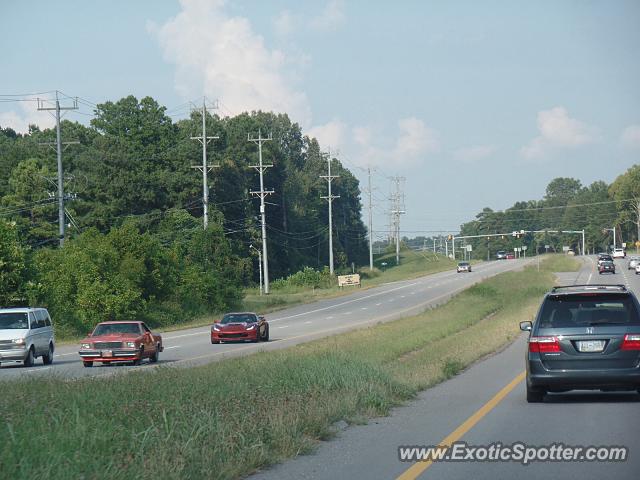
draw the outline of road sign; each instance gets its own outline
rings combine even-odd
[[[622,244],[622,248],[626,248],[627,245],[626,242],[623,242]]]
[[[471,252],[472,250],[472,245],[467,245],[466,248],[467,251]]]
[[[525,246],[521,247],[523,251],[526,251],[528,248],[528,246]]]
[[[640,248],[640,241],[636,241],[635,244],[636,247]]]
[[[569,251],[570,249],[570,247],[568,246],[563,246],[562,249],[563,247],[563,252],[565,252],[565,253]]]

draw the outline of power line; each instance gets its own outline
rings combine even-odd
[[[331,153],[330,151],[324,155],[327,157],[327,165],[328,171],[327,175],[320,175],[320,178],[327,180],[328,186],[328,196],[320,196],[328,201],[328,219],[329,241],[329,264],[330,276],[334,274],[333,242],[332,212],[332,203],[334,199],[340,198],[341,197],[332,195],[332,182],[335,178],[339,178],[339,176],[331,175],[331,164],[332,160]]]

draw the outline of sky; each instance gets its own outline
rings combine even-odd
[[[433,231],[454,232],[486,206],[499,211],[517,202],[542,198],[550,179],[569,175],[587,185],[597,180],[610,182],[640,160],[640,0],[589,1],[551,0],[439,0],[366,1],[362,0],[190,0],[84,1],[4,0],[0,2],[0,41],[4,48],[0,68],[0,97],[57,90],[96,103],[128,96],[151,96],[167,107],[174,120],[189,116],[188,102],[206,98],[218,100],[220,115],[234,115],[247,110],[271,110],[285,113],[345,164],[367,186],[367,167],[372,169],[375,238],[386,236],[392,176],[404,177],[405,212],[400,227],[404,236],[431,235]],[[54,123],[50,115],[37,111],[34,102],[0,102],[0,125],[24,132],[30,122],[46,128]],[[86,103],[66,117],[87,124],[93,111]]]

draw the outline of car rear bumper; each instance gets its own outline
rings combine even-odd
[[[633,368],[602,370],[550,370],[545,368],[539,360],[529,360],[527,371],[527,380],[530,386],[552,390],[593,389],[640,389],[640,367]]]

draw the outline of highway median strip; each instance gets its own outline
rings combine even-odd
[[[238,478],[282,460],[312,450],[317,442],[335,435],[334,422],[360,423],[371,417],[387,414],[391,408],[409,400],[420,390],[457,374],[472,362],[512,341],[519,334],[518,321],[531,317],[543,293],[553,284],[553,271],[559,270],[554,256],[537,271],[533,268],[502,274],[468,288],[446,304],[411,317],[369,327],[277,351],[263,352],[190,369],[161,367],[149,372],[135,372],[129,375],[66,382],[59,378],[29,378],[13,381],[0,400],[0,469],[7,478],[168,478]]]

